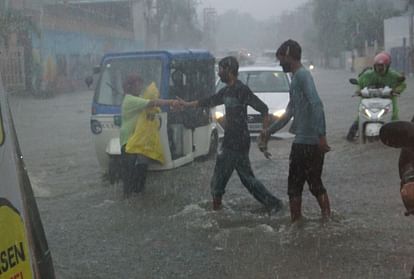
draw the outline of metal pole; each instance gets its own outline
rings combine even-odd
[[[406,40],[407,41],[405,37],[403,39],[403,60],[402,58],[403,65],[403,69],[404,73],[408,73],[409,71],[408,66],[406,61],[407,53],[407,44]]]
[[[410,9],[409,18],[409,43],[410,63],[410,67],[409,71],[411,76],[412,72],[414,60],[413,53],[414,55],[413,49],[414,43],[413,28],[414,30],[413,13],[413,8],[411,5]]]

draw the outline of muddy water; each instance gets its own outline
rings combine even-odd
[[[12,97],[11,102],[19,139],[36,196],[52,253],[58,278],[302,278],[408,278],[414,263],[414,241],[412,237],[414,220],[403,216],[404,209],[399,196],[397,167],[398,151],[376,143],[362,145],[345,142],[345,133],[356,115],[357,99],[351,98],[353,87],[346,82],[353,75],[340,71],[316,71],[314,77],[325,106],[329,142],[333,150],[326,156],[323,179],[331,199],[333,214],[332,221],[321,222],[316,202],[306,189],[303,204],[305,218],[303,222],[294,226],[289,225],[286,189],[291,139],[271,141],[269,147],[274,159],[267,161],[252,142],[251,159],[255,174],[271,191],[284,200],[285,208],[277,214],[268,215],[242,186],[236,174],[229,181],[222,211],[211,211],[209,184],[215,161],[196,162],[172,171],[150,173],[145,194],[134,197],[126,201],[121,199],[121,185],[111,186],[104,178],[96,160],[89,124],[91,92],[76,92],[45,100],[17,97]],[[410,89],[414,87],[414,81],[409,79],[408,90],[400,99],[401,119],[410,119],[413,113],[414,95]]]

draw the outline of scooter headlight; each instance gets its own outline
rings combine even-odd
[[[378,118],[381,118],[385,113],[386,115],[386,111],[387,110],[383,109],[379,111],[381,112],[378,113]]]
[[[365,108],[363,111],[365,116],[368,118],[371,118],[372,116],[371,111],[370,113],[369,109]]]

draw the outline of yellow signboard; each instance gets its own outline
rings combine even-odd
[[[5,199],[0,198],[0,223],[2,227],[0,231],[0,279],[7,279],[14,278],[18,279],[29,278],[33,278],[30,262],[30,257],[24,223],[18,211]]]
[[[2,86],[0,77],[0,196],[0,279],[32,279],[55,278],[52,260],[35,199],[28,175],[25,168],[22,155],[13,123],[12,116],[6,94]]]

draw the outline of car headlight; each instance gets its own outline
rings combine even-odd
[[[217,119],[217,120],[224,117],[224,114],[222,112],[218,111],[216,111],[215,114],[215,119]]]
[[[278,118],[282,117],[285,113],[287,111],[284,109],[280,109],[282,110],[278,110],[274,112],[273,111],[273,115]]]
[[[314,69],[314,65],[309,65],[309,70],[313,70]]]

